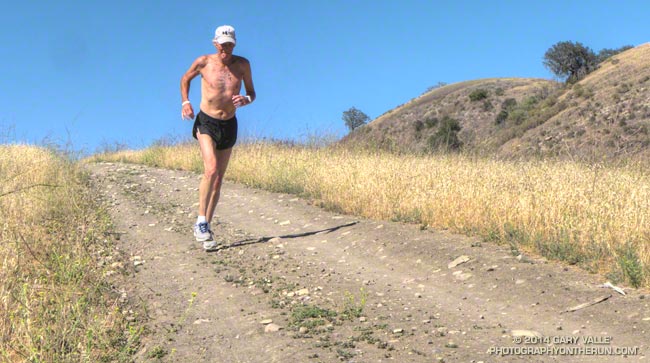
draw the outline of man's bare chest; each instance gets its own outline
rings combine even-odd
[[[222,90],[240,86],[244,74],[236,67],[232,66],[222,66],[208,65],[201,73],[203,80],[210,87]]]

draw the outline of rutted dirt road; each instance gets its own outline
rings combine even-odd
[[[200,176],[195,173],[158,169],[137,165],[101,163],[90,165],[97,194],[110,211],[115,224],[114,235],[128,263],[110,263],[124,291],[122,299],[132,306],[132,318],[143,321],[147,327],[136,361],[147,362],[569,362],[646,362],[650,340],[650,297],[642,291],[627,289],[625,296],[602,286],[605,278],[530,256],[515,256],[511,249],[444,232],[421,230],[418,226],[370,220],[327,212],[296,196],[266,192],[226,182],[217,211],[219,224],[213,225],[214,232],[229,247],[207,254],[192,236],[191,228],[196,218],[197,189]],[[573,311],[566,310],[607,297],[604,301]]]

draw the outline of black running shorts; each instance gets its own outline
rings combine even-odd
[[[235,145],[237,138],[237,134],[238,128],[236,116],[232,117],[231,119],[225,120],[215,119],[200,111],[196,117],[192,132],[193,137],[197,139],[197,130],[199,130],[201,134],[206,134],[210,136],[215,143],[216,149],[221,150],[227,149],[232,147]]]

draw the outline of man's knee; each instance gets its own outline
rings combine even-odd
[[[217,165],[212,165],[208,166],[205,166],[204,169],[204,176],[209,180],[214,181],[218,176],[218,170],[216,166]]]

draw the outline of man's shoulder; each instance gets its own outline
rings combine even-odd
[[[196,58],[195,62],[201,65],[205,65],[209,62],[210,58],[210,55],[208,54],[204,55],[201,55]]]
[[[243,64],[248,64],[250,63],[248,59],[244,57],[237,55],[233,55],[235,62]]]

